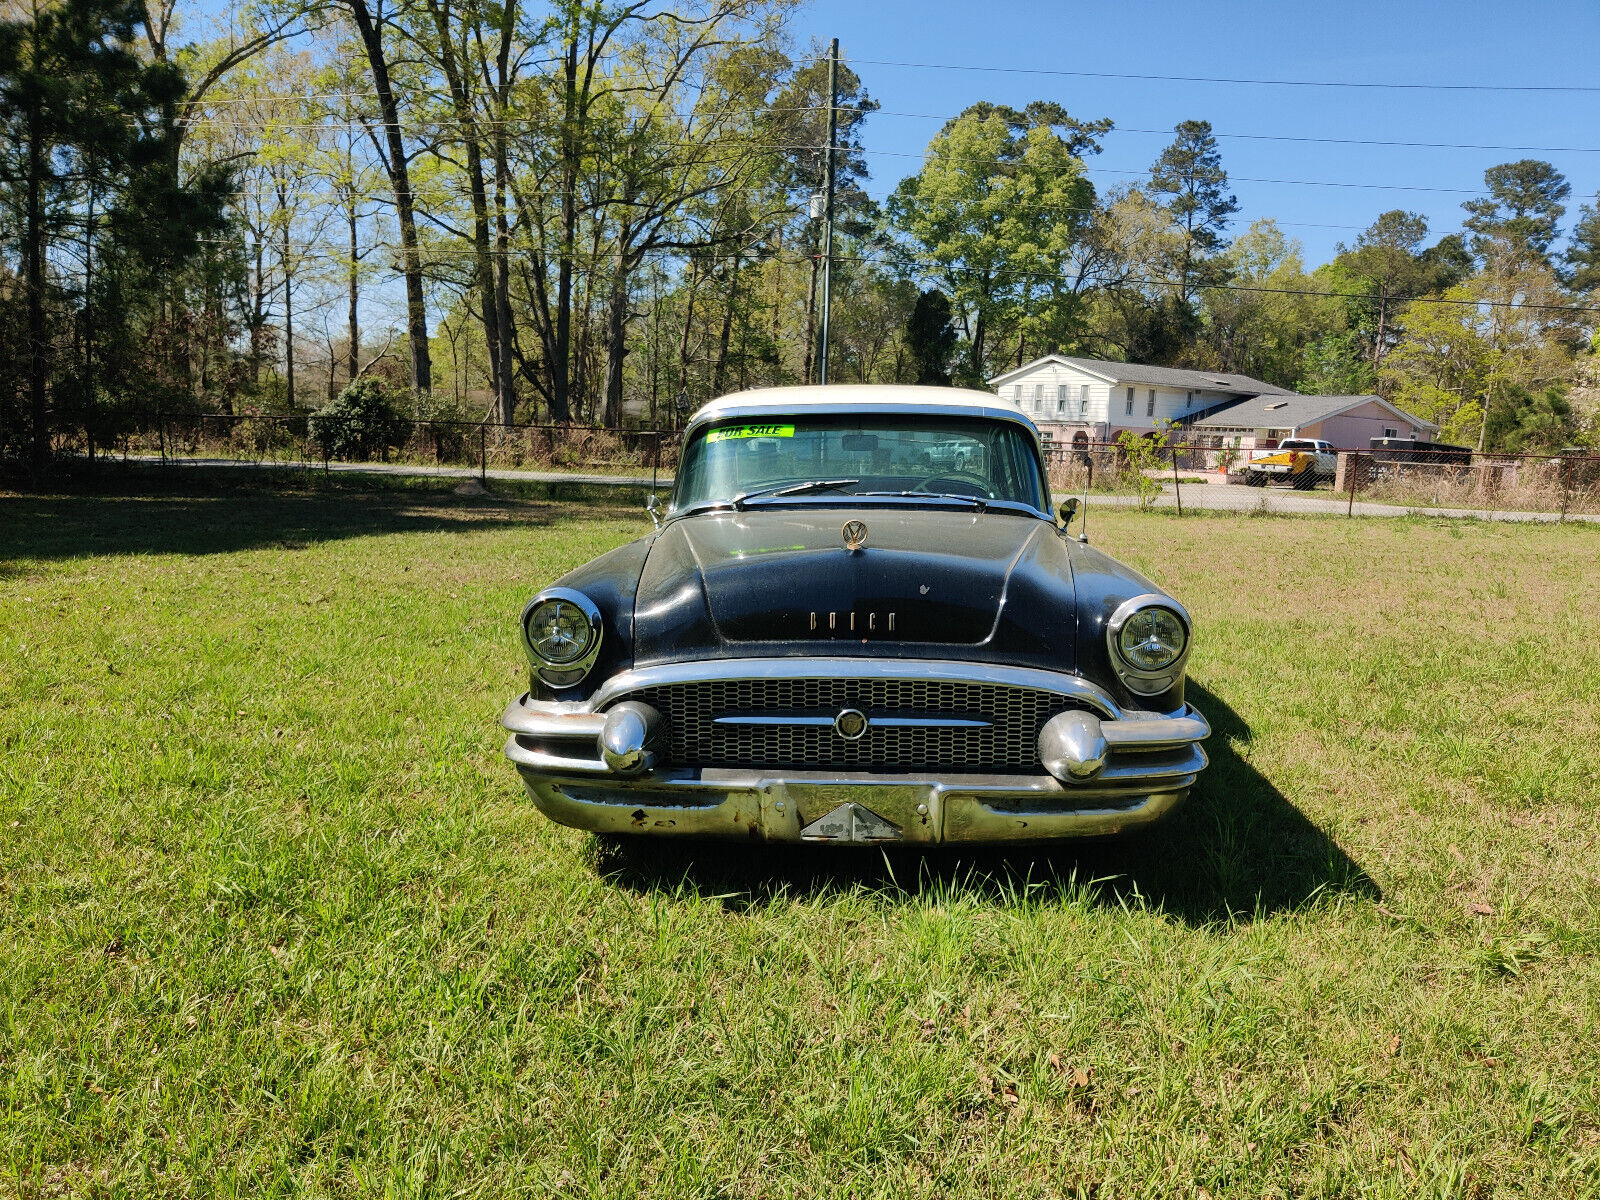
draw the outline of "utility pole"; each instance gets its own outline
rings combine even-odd
[[[828,140],[825,173],[825,201],[823,247],[823,288],[819,359],[819,384],[828,383],[829,336],[831,297],[831,279],[835,181],[835,146],[837,134],[838,76],[838,38],[833,38],[830,43],[829,62],[829,93]]]

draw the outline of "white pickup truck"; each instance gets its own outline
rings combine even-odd
[[[1322,480],[1334,480],[1337,463],[1337,453],[1331,443],[1320,439],[1291,438],[1283,440],[1276,448],[1252,455],[1243,470],[1245,485],[1259,487],[1272,482],[1289,483],[1296,488],[1309,489]]]

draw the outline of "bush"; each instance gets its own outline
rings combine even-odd
[[[336,399],[309,418],[310,437],[321,446],[328,458],[365,460],[403,442],[408,434],[409,421],[400,411],[396,395],[384,380],[372,377],[363,377],[348,385]]]
[[[1160,429],[1155,435],[1141,435],[1129,430],[1122,431],[1116,439],[1119,450],[1119,472],[1125,485],[1131,486],[1135,491],[1140,509],[1149,508],[1163,491],[1163,481],[1154,476],[1167,462],[1164,456],[1166,429]]]

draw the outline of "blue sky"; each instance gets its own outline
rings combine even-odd
[[[1574,188],[1565,225],[1600,184],[1600,5],[1539,3],[1023,3],[1012,0],[814,0],[794,22],[801,43],[836,36],[882,108],[865,127],[873,194],[881,197],[916,166],[940,120],[900,114],[952,115],[979,99],[1022,105],[1031,99],[1055,99],[1081,118],[1111,117],[1118,126],[1091,167],[1097,188],[1133,180],[1150,166],[1180,119],[1207,119],[1218,133],[1573,148],[1547,151],[1414,148],[1218,138],[1241,208],[1235,231],[1257,216],[1271,216],[1304,245],[1308,267],[1324,261],[1387,208],[1423,212],[1436,236],[1460,228],[1461,202],[1481,189],[1484,168],[1523,157],[1548,159],[1564,172]],[[1293,87],[1070,77],[877,65],[892,62],[1181,75],[1395,83],[1587,86],[1589,92],[1495,92]],[[1465,191],[1306,186],[1247,181],[1251,178],[1393,185]]]

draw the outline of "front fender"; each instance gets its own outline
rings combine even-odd
[[[1144,594],[1168,594],[1145,576],[1096,549],[1082,543],[1074,543],[1073,565],[1077,599],[1077,648],[1080,673],[1111,691],[1118,701],[1133,708],[1161,712],[1174,712],[1184,705],[1184,677],[1167,691],[1153,695],[1140,695],[1129,690],[1121,681],[1112,662],[1107,642],[1107,626],[1114,612],[1125,601]]]
[[[635,656],[634,609],[640,576],[653,540],[652,535],[641,538],[610,551],[560,577],[549,585],[570,588],[581,592],[594,602],[602,616],[602,637],[599,655],[585,679],[572,687],[552,689],[530,672],[530,694],[538,699],[571,701],[585,700],[599,684],[616,673],[632,668]]]

